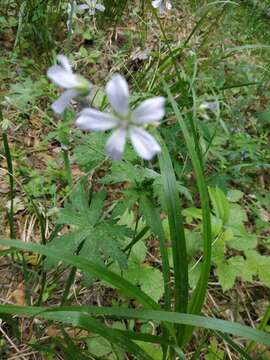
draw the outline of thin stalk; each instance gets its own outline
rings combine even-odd
[[[40,306],[42,303],[43,295],[46,287],[47,277],[47,273],[45,269],[44,261],[46,257],[47,256],[41,256],[39,264],[40,262],[41,264],[41,283],[39,296],[37,301],[37,305]],[[41,241],[43,245],[46,245],[46,232],[45,228],[44,219],[43,217],[37,209],[37,214],[41,230]]]
[[[148,1],[149,5],[150,4],[152,12],[157,21],[161,31],[164,38],[165,43],[168,49],[169,54],[173,63],[174,68],[179,82],[180,85],[183,81],[180,74],[176,61],[175,57],[171,48],[170,43],[166,35],[166,33],[159,17],[156,10],[152,5],[151,1],[149,0]]]
[[[162,269],[164,285],[164,307],[166,311],[171,311],[172,299],[172,295],[170,283],[171,280],[170,275],[170,270],[168,253],[166,245],[166,241],[164,232],[160,218],[160,216],[156,209],[154,208],[153,203],[150,199],[145,196],[141,197],[141,211],[145,218],[147,224],[148,224],[152,231],[158,237],[162,264]],[[163,334],[164,338],[168,340],[169,338],[169,333],[165,326],[162,326]],[[163,359],[167,358],[168,346],[162,346],[163,354]]]
[[[263,317],[258,327],[259,330],[264,331],[266,327],[267,326],[270,319],[270,305],[268,305],[268,307],[265,312]],[[255,341],[251,341],[246,348],[249,353],[254,347],[255,347],[256,343]]]
[[[61,302],[61,306],[62,306],[66,305],[71,287],[74,282],[76,274],[77,268],[78,267],[73,266],[71,269],[70,273],[65,286],[64,292],[62,296]],[[76,255],[80,255],[79,254],[82,249],[85,242],[85,240],[83,240],[79,245],[76,251]]]
[[[14,220],[14,195],[15,195],[14,191],[14,187],[13,170],[12,159],[9,146],[7,133],[6,130],[3,130],[3,140],[4,148],[6,159],[9,177],[10,191],[10,209],[7,210],[8,220],[10,228],[10,238],[15,239]],[[2,120],[2,113],[0,108],[0,123]]]
[[[141,197],[141,206],[142,204],[141,210],[147,224],[151,228],[152,232],[156,235],[159,241],[160,252],[161,256],[162,264],[162,269],[164,281],[164,307],[166,311],[171,311],[172,299],[172,295],[170,285],[171,281],[170,272],[169,260],[164,231],[162,225],[159,214],[155,208],[154,209],[153,203],[150,199],[145,196]]]
[[[73,18],[75,6],[75,2],[74,0],[70,0],[68,3],[69,8],[68,15],[68,39],[67,52],[70,53],[71,51],[72,46],[72,42],[73,24]]]
[[[68,297],[71,287],[74,282],[76,274],[77,269],[76,267],[72,267],[67,280],[65,287],[64,292],[62,296],[61,302],[61,306],[63,306],[67,304],[67,301]]]
[[[62,152],[63,153],[64,165],[66,178],[69,186],[72,188],[73,182],[72,177],[72,173],[70,163],[69,156],[69,152],[64,146]]]

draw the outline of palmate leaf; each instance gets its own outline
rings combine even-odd
[[[117,224],[111,220],[107,219],[102,219],[103,208],[104,206],[105,192],[101,190],[93,196],[89,204],[89,193],[83,183],[79,183],[70,198],[70,202],[65,204],[64,208],[60,210],[57,224],[69,225],[71,232],[55,239],[47,245],[54,249],[58,249],[69,255],[76,253],[80,244],[83,242],[79,255],[100,265],[104,264],[109,259],[117,262],[121,269],[127,268],[127,259],[125,254],[121,249],[120,240],[132,236],[132,232],[127,227]],[[47,260],[46,267],[54,265],[52,261]],[[86,279],[90,280],[89,275]]]
[[[74,152],[75,158],[78,165],[86,172],[91,170],[105,160],[106,157],[104,153],[104,147],[106,142],[106,138],[107,138],[106,134],[92,132],[92,133],[84,135],[82,139],[82,144],[75,147]]]
[[[42,77],[39,81],[32,82],[32,80],[28,78],[21,83],[11,84],[10,89],[9,98],[12,104],[21,110],[28,111],[35,103],[40,96],[44,95],[44,90],[46,87],[46,80]]]
[[[147,168],[137,165],[135,165],[128,161],[123,161],[119,162],[114,162],[112,165],[111,172],[102,178],[102,183],[106,184],[127,182],[132,183],[141,183],[147,180],[155,179],[156,177],[160,176],[158,173],[151,169]]]

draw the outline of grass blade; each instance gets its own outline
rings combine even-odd
[[[147,307],[158,309],[160,308],[158,304],[150,297],[138,288],[120,276],[99,265],[78,256],[72,255],[68,255],[64,254],[60,251],[51,249],[43,245],[36,244],[30,243],[25,243],[21,241],[11,240],[1,240],[0,244],[28,251],[32,251],[37,252],[45,256],[48,256],[57,260],[76,267],[80,269],[93,276],[103,280],[109,283],[131,299],[136,299],[140,303]]]
[[[189,311],[194,314],[199,314],[203,305],[207,287],[211,266],[211,242],[212,238],[211,231],[211,217],[209,204],[208,191],[202,168],[200,159],[196,151],[196,147],[193,138],[189,134],[186,124],[173,97],[167,84],[163,82],[164,87],[176,116],[179,125],[183,134],[195,172],[197,184],[200,196],[203,218],[203,257],[201,274],[189,305]],[[188,340],[193,330],[190,327],[189,332],[185,338],[185,342]]]
[[[221,332],[252,340],[269,347],[270,345],[270,334],[241,324],[219,319],[190,314],[185,314],[173,312],[145,309],[131,309],[112,307],[82,306],[72,306],[68,307],[52,308],[9,305],[0,305],[0,313],[7,314],[15,314],[23,316],[37,316],[41,318],[53,320],[62,321],[65,323],[72,321],[73,326],[78,326],[78,321],[75,316],[75,314],[79,320],[81,313],[86,313],[97,316],[105,316],[116,317],[119,319],[135,319],[148,321],[165,322],[177,324],[183,324]],[[56,313],[60,313],[61,314],[56,316]]]
[[[173,262],[174,266],[175,300],[175,311],[184,313],[187,312],[188,302],[188,267],[185,236],[184,227],[181,213],[182,213],[177,185],[174,171],[170,156],[166,146],[161,141],[162,147],[162,151],[159,156],[159,162],[161,173],[164,193],[163,195],[166,207],[166,211],[168,216],[170,234],[172,245]],[[183,327],[178,329],[181,333],[179,340],[182,338],[184,329]]]

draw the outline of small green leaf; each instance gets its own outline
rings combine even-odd
[[[86,339],[86,342],[88,350],[91,354],[96,356],[98,357],[102,357],[107,356],[112,352],[112,348],[111,345],[108,340],[105,339],[99,336],[97,337],[90,337]]]
[[[229,190],[227,194],[227,198],[229,202],[233,202],[234,203],[239,201],[244,195],[244,193],[242,191],[238,190]]]
[[[221,191],[218,187],[214,188],[209,187],[209,193],[215,215],[222,220],[225,225],[228,222],[230,214],[230,209],[228,201],[225,195],[222,190]]]

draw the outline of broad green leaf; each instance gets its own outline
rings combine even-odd
[[[228,222],[228,224],[233,225],[239,225],[248,220],[246,213],[246,212],[240,205],[236,204],[230,204],[230,214]]]
[[[112,352],[112,348],[110,342],[107,340],[99,336],[97,337],[90,337],[86,339],[86,342],[88,350],[91,354],[97,356],[97,357],[101,357],[108,356]]]
[[[237,202],[243,198],[244,194],[242,191],[238,190],[229,190],[227,194],[227,198],[229,202],[233,202],[233,203]]]
[[[193,219],[197,219],[202,220],[202,210],[197,208],[191,207],[189,208],[187,208],[182,211],[183,216],[189,217]]]
[[[217,272],[220,283],[224,291],[228,290],[232,288],[236,279],[236,278],[240,278],[244,280],[245,281],[252,281],[252,280],[254,273],[248,266],[248,265],[246,261],[243,257],[239,256],[235,256],[231,258],[226,262],[224,261],[217,264]]]
[[[93,132],[83,136],[82,139],[82,144],[75,147],[74,151],[75,159],[78,165],[86,172],[90,171],[101,164],[105,159],[106,157],[104,153],[104,149],[107,137],[106,134]]]
[[[247,258],[247,264],[249,269],[254,272],[254,274],[258,275],[260,279],[266,286],[270,288],[270,271],[269,273],[270,265],[270,260],[269,256],[264,256],[260,254],[254,250],[249,250],[245,252],[245,254]]]
[[[159,301],[162,296],[164,292],[163,280],[163,276],[159,269],[153,267],[145,262],[145,260],[147,253],[147,249],[144,242],[140,241],[135,244],[132,248],[129,258],[128,268],[122,273],[116,265],[111,267],[114,271],[120,274],[121,272],[123,277],[131,282],[131,283],[139,285],[142,290],[148,295],[156,301]]]
[[[217,269],[217,273],[220,284],[222,287],[223,291],[225,291],[230,289],[233,287],[236,277],[236,275],[234,269],[231,268],[229,264],[224,261],[220,263],[219,262]]]
[[[232,231],[230,232],[234,235],[231,237],[227,237],[226,242],[226,244],[230,247],[235,249],[244,251],[246,250],[255,248],[257,245],[257,239],[256,235],[251,234],[247,232],[245,228],[242,224],[237,224],[239,225],[235,225],[227,226],[227,230]]]
[[[137,342],[140,347],[148,354],[150,355],[153,360],[162,360],[163,358],[163,356],[161,348],[154,344],[147,343],[143,342]]]

